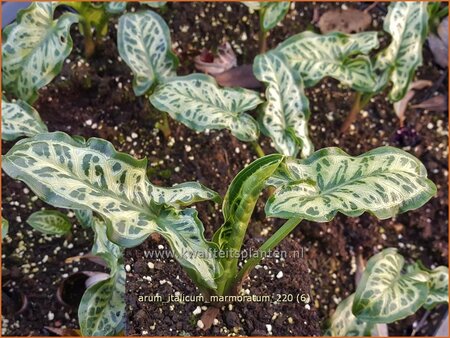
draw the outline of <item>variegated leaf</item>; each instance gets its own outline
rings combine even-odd
[[[422,64],[422,47],[427,35],[428,29],[428,23],[427,2],[407,2],[392,2],[389,7],[389,11],[384,21],[384,30],[392,35],[392,41],[388,47],[377,56],[375,64],[375,72],[381,74],[381,80],[377,86],[379,90],[389,78],[393,85],[389,98],[393,101],[397,101],[403,98],[414,75],[416,68]]]
[[[95,237],[94,244],[91,251],[93,255],[100,257],[106,262],[110,270],[110,274],[113,275],[115,274],[118,268],[118,264],[122,262],[123,249],[109,240],[107,236],[107,227],[105,222],[103,222],[97,218],[93,218],[92,227],[94,231]]]
[[[63,235],[69,232],[72,226],[70,221],[68,217],[62,213],[58,211],[54,210],[46,210],[42,211],[38,211],[31,214],[27,220],[27,223],[36,230],[44,234],[53,235]]]
[[[240,1],[250,9],[256,11],[256,10],[260,10],[263,6],[264,3],[263,2],[255,1]]]
[[[342,83],[356,90],[364,92],[372,92],[376,84],[370,59],[365,55],[357,55],[360,54],[367,54],[373,49],[378,47],[377,32],[366,32],[348,35],[336,32],[322,35],[307,31],[302,33],[292,36],[278,46],[275,51],[284,54],[292,69],[300,74],[304,80],[305,86],[309,87],[313,86],[323,78],[329,76],[338,80]]]
[[[2,98],[1,113],[2,111],[2,140],[11,141],[24,136],[30,137],[40,133],[44,133],[48,131],[46,126],[41,119],[38,112],[32,107],[24,101],[20,100],[16,102],[12,103],[7,102]]]
[[[290,2],[286,1],[279,1],[275,2],[262,2],[261,15],[260,19],[261,21],[261,28],[266,32],[270,30],[276,26],[286,15],[288,11],[290,6]]]
[[[72,24],[78,21],[78,16],[72,13],[64,13],[55,20],[53,18],[56,2],[33,2],[27,9],[20,11],[15,22],[7,30],[2,47],[2,77],[4,89],[18,97],[32,103],[37,97],[37,91],[42,87],[48,84],[60,71],[64,61],[71,51],[72,47],[72,40],[70,36],[70,28]]]
[[[9,223],[7,219],[5,219],[2,215],[2,226],[1,224],[2,232],[2,239],[4,239],[8,233],[9,229]]]
[[[170,32],[168,26],[158,14],[150,10],[133,13],[128,13],[121,16],[119,20],[118,35],[118,46],[119,54],[132,70],[134,74],[133,84],[133,88],[136,95],[143,95],[151,89],[154,84],[176,75],[175,70],[178,64],[177,57],[172,53],[171,48]]]
[[[426,300],[429,291],[428,284],[429,277],[427,273],[420,271],[412,272],[405,274],[401,274],[404,263],[404,258],[393,248],[389,248],[384,250],[370,259],[358,285],[355,295],[352,310],[353,314],[358,317],[358,319],[375,323],[390,323],[404,318],[416,312]]]
[[[212,200],[219,204],[221,200],[220,196],[214,191],[209,189],[197,182],[185,182],[169,188],[160,187],[152,185],[150,193],[153,200],[157,203],[170,205],[175,207],[188,206],[194,203],[207,200]]]
[[[94,219],[93,213],[91,209],[78,209],[73,211],[78,221],[82,227],[86,229],[89,228],[93,227]]]
[[[262,109],[262,131],[273,140],[275,147],[279,153],[289,156],[296,156],[301,149],[301,157],[308,157],[313,151],[313,145],[308,135],[308,127],[307,123],[310,116],[309,106],[309,102],[304,92],[303,82],[300,76],[296,73],[292,71],[281,54],[271,53],[256,56],[253,67],[255,77],[266,84],[266,102]]]
[[[329,325],[325,333],[326,336],[370,336],[374,325],[370,323],[365,322],[355,317],[352,312],[352,307],[354,299],[354,293],[340,303],[336,309],[330,320]]]
[[[127,2],[113,1],[109,1],[111,2],[105,2],[104,5],[107,12],[111,14],[119,14],[125,11],[127,4]]]
[[[148,6],[154,8],[160,8],[166,5],[167,1],[141,1],[140,3]]]
[[[262,102],[258,93],[248,90],[240,88],[220,88],[211,76],[203,74],[193,74],[186,76],[173,78],[158,86],[150,98],[151,103],[158,109],[171,115],[171,117],[184,124],[190,128],[197,131],[203,131],[207,129],[229,129],[233,135],[242,141],[253,141],[257,139],[259,134],[258,126],[253,117],[243,112],[253,109]]]
[[[120,265],[118,271],[108,279],[98,282],[87,289],[83,295],[78,310],[78,316],[82,336],[106,336],[110,335],[114,336],[118,334],[123,328],[125,312],[125,269]]]
[[[211,247],[203,238],[203,228],[196,215],[189,210],[179,212],[168,206],[158,204],[151,198],[154,187],[146,177],[146,160],[137,160],[128,155],[116,152],[113,146],[108,141],[92,138],[86,142],[76,140],[61,132],[36,135],[34,138],[21,140],[3,157],[3,168],[7,174],[14,178],[22,180],[44,201],[58,207],[74,209],[91,209],[107,221],[108,237],[117,244],[127,247],[138,245],[150,234],[156,231],[175,244],[184,243],[181,248],[171,248],[175,251],[192,249],[206,251]],[[209,255],[202,264],[199,260],[204,258],[192,253],[187,256],[182,256],[178,261],[188,269],[203,269],[197,274],[204,275],[205,280],[210,281],[214,279],[214,274],[221,269]],[[203,199],[190,189],[188,193],[179,193],[183,198],[180,203]],[[179,239],[180,234],[185,235],[180,229],[190,230],[190,235]],[[203,270],[205,266],[215,265],[213,270]],[[191,242],[190,246],[184,242]],[[164,219],[163,214],[170,222]]]
[[[276,191],[266,204],[266,212],[268,216],[287,218],[298,217],[313,221],[322,222],[331,221],[338,211],[348,216],[356,217],[367,211],[381,219],[392,217],[399,213],[418,208],[428,201],[436,192],[436,187],[427,177],[426,169],[418,159],[404,151],[391,147],[380,147],[356,157],[350,156],[338,148],[325,148],[316,152],[305,160],[287,159],[268,183],[277,187]]]
[[[430,310],[436,306],[440,304],[448,302],[449,297],[448,290],[448,267],[444,266],[440,266],[434,269],[429,272],[429,278],[430,276],[429,285],[430,290],[424,305],[423,305],[425,309]]]

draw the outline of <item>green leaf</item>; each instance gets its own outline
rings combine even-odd
[[[88,288],[83,295],[78,310],[78,315],[81,332],[83,336],[100,336],[117,335],[121,329],[122,331],[125,314],[125,271],[122,265],[120,268],[112,277],[97,283]]]
[[[266,32],[270,30],[276,26],[286,15],[288,11],[290,6],[290,2],[263,2],[262,4],[260,21],[261,19],[261,25],[262,29]]]
[[[313,145],[308,135],[308,128],[307,124],[310,116],[309,106],[309,102],[304,92],[303,82],[301,78],[297,73],[292,71],[281,54],[271,53],[256,56],[253,66],[253,70],[256,78],[266,84],[266,102],[262,109],[263,114],[262,116],[263,132],[272,139],[278,152],[288,156],[296,157],[299,151],[301,150],[302,157],[308,157],[313,151]]]
[[[401,273],[404,263],[403,257],[393,248],[388,248],[369,259],[367,266],[361,278],[355,294],[352,310],[353,314],[361,320],[376,323],[390,323],[404,318],[415,313],[422,305],[425,301],[429,292],[428,283],[429,278],[428,274],[420,271],[412,272],[405,274]]]
[[[389,10],[384,22],[384,30],[392,36],[392,43],[376,57],[375,70],[378,74],[384,73],[378,87],[382,87],[388,79],[394,84],[388,97],[393,101],[398,101],[403,98],[414,75],[416,68],[422,64],[422,47],[428,33],[428,23],[427,2],[392,2],[389,7]]]
[[[202,201],[211,200],[215,201],[216,203],[220,203],[221,199],[219,195],[213,190],[209,189],[197,182],[185,182],[168,188],[152,186],[150,193],[153,200],[159,204],[166,204],[178,208],[182,206],[188,206],[194,203]]]
[[[160,16],[151,10],[134,13],[128,13],[121,16],[119,20],[118,35],[118,46],[119,54],[132,70],[134,74],[133,84],[133,88],[136,95],[142,95],[149,91],[154,85],[176,75],[175,70],[178,64],[177,57],[172,53],[171,48],[170,32],[168,26]]]
[[[11,141],[24,136],[30,137],[40,133],[43,133],[48,131],[46,126],[41,119],[37,111],[24,101],[20,100],[16,102],[12,103],[7,102],[2,98],[2,105],[1,109],[2,113],[2,140]]]
[[[93,227],[94,219],[93,213],[91,209],[78,209],[74,210],[75,215],[78,221],[83,228],[86,229]]]
[[[355,317],[352,312],[352,307],[354,299],[354,293],[340,303],[336,309],[330,320],[329,326],[324,334],[327,336],[370,336],[374,325],[370,323],[365,322]]]
[[[62,213],[58,211],[54,210],[46,210],[44,211],[39,211],[35,212],[27,219],[27,223],[36,230],[44,234],[53,235],[63,235],[70,232],[72,226],[68,217]]]
[[[391,147],[380,147],[356,157],[350,156],[338,148],[325,148],[316,152],[305,160],[287,159],[274,176],[269,183],[277,187],[275,194],[269,199],[266,205],[266,214],[273,217],[290,218],[298,217],[317,222],[326,222],[332,220],[338,211],[350,217],[356,217],[367,211],[381,219],[389,218],[401,213],[421,207],[436,193],[436,187],[427,177],[426,169],[418,159],[404,151]]]
[[[131,247],[140,244],[147,236],[156,231],[174,245],[183,245],[179,247],[171,247],[175,252],[192,248],[201,251],[209,250],[210,246],[203,238],[203,228],[196,215],[190,210],[179,212],[168,206],[158,204],[152,198],[152,191],[156,190],[146,177],[147,160],[137,160],[128,155],[116,152],[112,144],[104,140],[93,138],[85,142],[76,140],[61,132],[36,135],[34,138],[22,140],[15,144],[3,158],[3,169],[9,175],[24,182],[44,201],[57,207],[73,209],[91,209],[106,221],[109,239],[120,246]],[[188,269],[202,269],[199,275],[204,274],[204,280],[209,281],[214,279],[214,275],[221,267],[209,257],[205,258],[205,265],[214,264],[214,268],[207,272],[198,260],[203,258],[188,252],[188,255],[177,259]],[[194,195],[191,188],[187,193],[180,192],[181,199],[180,204],[191,202],[201,197]],[[191,233],[188,237],[183,229]],[[187,237],[178,238],[181,234]],[[209,284],[213,288],[215,284]]]
[[[113,1],[109,2],[105,2],[104,4],[106,12],[110,14],[120,14],[126,10],[127,2]]]
[[[153,94],[150,98],[151,103],[158,109],[168,113],[173,118],[190,128],[197,131],[203,131],[207,129],[229,129],[233,135],[242,141],[253,141],[257,139],[259,134],[258,126],[253,117],[243,112],[253,109],[262,102],[258,93],[248,90],[240,88],[220,88],[212,77],[204,74],[193,74],[186,76],[173,78],[158,86]]]
[[[107,228],[106,223],[94,217],[92,225],[95,235],[94,244],[91,251],[93,255],[100,257],[105,261],[110,269],[110,274],[113,275],[115,274],[118,268],[118,264],[122,262],[123,252],[122,248],[110,241],[107,236]]]
[[[107,11],[106,4],[90,2],[69,1],[67,2],[60,2],[63,4],[71,7],[78,12],[81,18],[79,27],[80,33],[87,37],[92,35],[92,32],[86,32],[87,29],[91,30],[91,25],[93,26],[97,35],[102,36],[106,36],[108,29],[108,21],[109,17]]]
[[[2,230],[2,239],[4,239],[8,233],[9,229],[9,223],[7,219],[5,219],[2,215],[2,226],[1,224]]]
[[[430,291],[424,305],[423,305],[425,309],[430,310],[436,306],[440,304],[448,302],[448,267],[444,266],[439,266],[429,272],[430,279],[429,284]]]
[[[242,3],[248,7],[250,9],[256,11],[256,10],[260,10],[264,5],[264,3],[263,2],[253,1],[241,1],[241,3]]]
[[[64,61],[71,51],[72,47],[72,40],[70,36],[70,28],[73,23],[78,22],[78,16],[72,13],[64,13],[57,19],[53,19],[54,11],[57,4],[53,2],[34,2],[27,8],[19,12],[15,23],[9,28],[2,46],[2,71],[3,89],[26,101],[31,102],[37,98],[38,90],[49,83],[61,70]]]
[[[237,271],[239,255],[253,211],[267,180],[274,172],[278,168],[284,157],[279,154],[272,154],[258,159],[250,164],[238,173],[231,183],[229,187],[223,203],[222,209],[224,217],[224,224],[218,229],[214,235],[213,240],[223,252],[228,253],[221,261],[224,271],[218,284],[218,288],[219,294],[226,294],[234,281]]]
[[[372,92],[376,84],[371,63],[368,56],[358,54],[367,54],[373,49],[378,47],[377,32],[366,32],[349,35],[335,32],[324,35],[318,34],[308,31],[290,37],[277,47],[275,51],[283,54],[286,58],[293,70],[301,75],[304,81],[306,87],[311,87],[318,83],[324,77],[329,76],[356,90],[364,92]]]

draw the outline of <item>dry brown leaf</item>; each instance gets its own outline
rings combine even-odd
[[[415,105],[412,105],[411,108],[418,109],[424,109],[432,111],[447,111],[448,109],[448,100],[447,96],[443,95],[438,95],[433,97]]]
[[[405,96],[401,100],[394,103],[394,110],[396,114],[400,121],[400,127],[403,127],[405,118],[405,112],[407,108],[409,101],[413,98],[415,94],[415,90],[420,90],[424,88],[432,86],[432,82],[427,80],[418,80],[413,82],[409,85],[408,90]]]
[[[262,84],[255,77],[252,69],[252,65],[241,65],[243,66],[236,67],[222,73],[218,74],[214,76],[218,84],[224,87],[241,87],[251,89],[258,89],[262,87]]]
[[[204,49],[201,54],[194,58],[195,66],[196,69],[211,75],[219,74],[232,68],[237,66],[237,61],[236,56],[231,46],[227,41],[218,48],[217,55],[213,55],[209,50]]]
[[[338,10],[331,10],[324,13],[320,18],[318,24],[319,29],[323,33],[336,32],[349,33],[357,33],[365,30],[371,25],[372,19],[371,15],[367,12],[356,9],[350,8],[345,10],[340,9]]]
[[[432,33],[428,36],[427,40],[435,61],[437,64],[444,68],[448,67],[448,16],[439,25],[437,30],[438,36]]]

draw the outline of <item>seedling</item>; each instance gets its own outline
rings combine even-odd
[[[388,324],[405,318],[413,314],[421,307],[430,310],[440,304],[448,302],[448,267],[442,266],[429,270],[420,263],[405,266],[404,258],[393,248],[388,248],[377,254],[370,259],[355,293],[352,294],[340,303],[330,320],[329,326],[326,334],[334,336],[364,336],[373,334],[377,324],[383,323]]]

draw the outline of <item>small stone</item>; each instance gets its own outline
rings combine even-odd
[[[148,262],[147,267],[148,265],[149,269],[154,269],[154,263],[150,262]]]
[[[194,315],[197,315],[201,313],[202,311],[200,306],[197,306],[195,310],[193,312]]]
[[[48,313],[48,318],[51,322],[54,318],[54,313],[50,311]]]
[[[270,324],[266,324],[266,327],[267,331],[269,334],[272,333],[272,325]]]
[[[205,328],[204,327],[204,322],[203,324],[202,320],[198,320],[197,322],[197,326],[201,329]]]
[[[283,272],[281,271],[280,270],[276,276],[277,279],[281,279],[283,276]]]
[[[126,272],[130,272],[131,271],[131,267],[128,263],[125,267]]]

